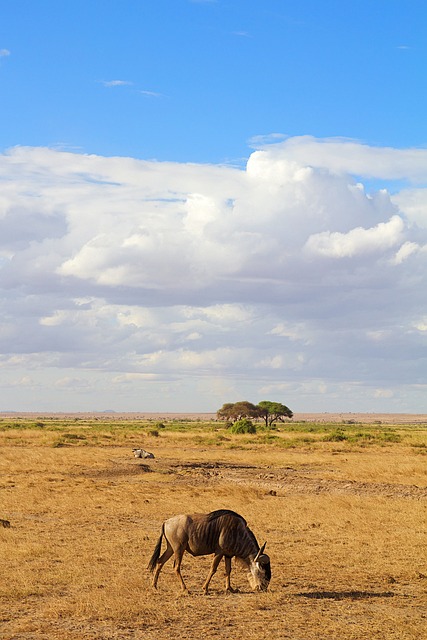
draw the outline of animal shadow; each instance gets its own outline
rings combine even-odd
[[[377,592],[353,590],[347,591],[314,591],[297,593],[296,596],[312,599],[318,599],[347,600],[345,599],[354,600],[358,600],[376,598],[387,598],[394,597],[394,593],[389,591],[381,592]]]

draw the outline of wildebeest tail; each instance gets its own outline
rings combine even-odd
[[[164,534],[164,529],[162,525],[162,531],[154,550],[151,558],[148,564],[148,568],[150,572],[153,572],[155,568],[161,552],[162,539]]]

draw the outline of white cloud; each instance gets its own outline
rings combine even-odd
[[[415,188],[413,189],[404,189],[392,196],[392,201],[406,216],[411,221],[421,227],[427,228],[427,188]]]
[[[0,57],[6,57],[10,55],[11,53],[8,49],[2,48],[4,49],[0,49]]]
[[[284,322],[280,322],[280,323],[274,326],[269,333],[274,336],[277,336],[290,339],[290,340],[295,341],[301,340],[308,343],[309,339],[309,336],[307,331],[303,324],[293,324]]]
[[[419,308],[425,298],[427,245],[426,190],[427,150],[380,149],[345,140],[320,141],[303,136],[258,148],[249,158],[246,171],[224,166],[150,162],[127,158],[105,158],[50,149],[17,147],[0,156],[0,274],[2,322],[0,332],[0,387],[31,374],[38,384],[38,396],[27,395],[25,408],[18,393],[8,399],[20,408],[154,410],[214,410],[225,401],[243,398],[258,400],[269,393],[295,410],[419,410],[424,400],[418,383],[423,374],[422,354],[426,312]],[[361,176],[411,181],[419,185],[391,195],[384,189],[368,195]],[[111,408],[111,384],[121,390]],[[392,389],[390,397],[375,392]],[[219,397],[228,388],[233,397]]]
[[[110,88],[110,87],[125,86],[129,86],[133,84],[131,81],[121,80],[111,80],[107,81],[101,81],[104,86]]]
[[[404,222],[399,216],[395,215],[387,223],[380,223],[375,227],[368,229],[364,229],[360,227],[353,229],[347,233],[333,232],[324,232],[310,236],[307,241],[305,247],[310,252],[329,257],[338,258],[353,257],[362,254],[377,254],[397,246],[401,245],[400,253],[403,249],[402,240],[402,235],[404,231]],[[405,246],[410,243],[405,243]]]
[[[138,92],[143,95],[150,97],[159,98],[164,97],[164,95],[158,92],[156,92],[148,90],[139,90]]]
[[[374,396],[375,398],[386,399],[392,398],[394,394],[392,390],[388,389],[376,389],[374,392]]]
[[[420,182],[425,184],[427,169],[427,149],[396,149],[388,147],[374,147],[351,140],[345,139],[327,139],[321,140],[308,136],[291,137],[285,141],[261,150],[256,153],[262,156],[266,155],[271,161],[277,161],[284,157],[303,166],[326,168],[330,171],[339,175],[350,174],[359,176],[392,180],[402,180],[407,179],[415,183]]]
[[[422,248],[418,244],[413,242],[407,241],[402,244],[393,259],[393,263],[397,265],[402,263],[412,255],[420,250]]]
[[[427,332],[427,315],[426,317],[421,320],[413,324],[418,331],[423,332]]]
[[[91,389],[92,385],[87,379],[83,378],[74,378],[66,376],[68,377],[59,378],[55,383],[55,387],[59,389],[68,389],[72,391],[86,391]]]

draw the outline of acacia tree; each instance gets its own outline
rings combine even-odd
[[[274,423],[279,422],[284,422],[286,418],[293,418],[293,412],[286,406],[280,403],[268,401],[261,401],[257,406],[259,413],[258,415],[264,419],[266,428],[271,428]]]
[[[259,406],[257,406],[247,401],[241,401],[234,403],[225,403],[221,409],[217,411],[217,415],[218,419],[225,420],[232,423],[243,418],[259,418],[261,415]]]

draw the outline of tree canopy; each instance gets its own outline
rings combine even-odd
[[[227,421],[233,423],[244,418],[263,419],[267,428],[271,428],[273,424],[284,421],[285,419],[293,417],[293,412],[286,406],[278,402],[266,401],[262,401],[256,405],[247,401],[240,401],[235,403],[225,403],[217,412],[218,419]]]
[[[257,406],[260,411],[260,416],[264,419],[266,427],[270,427],[277,422],[283,422],[287,418],[293,418],[293,413],[287,406],[277,402],[265,401],[261,401]]]
[[[222,408],[217,412],[217,416],[219,419],[226,420],[233,423],[243,418],[258,418],[260,415],[257,406],[247,401],[241,401],[234,403],[228,403],[224,404]]]

